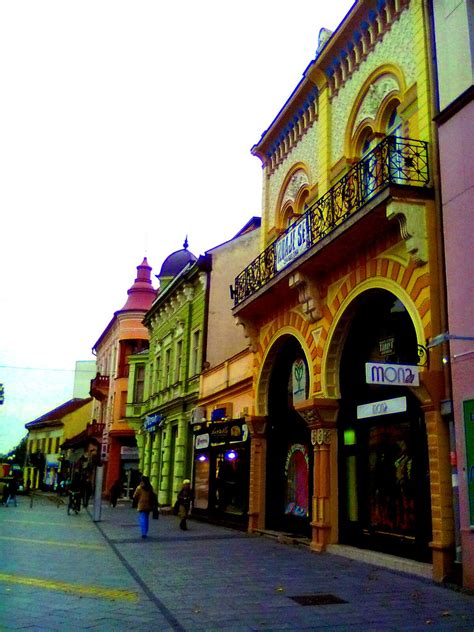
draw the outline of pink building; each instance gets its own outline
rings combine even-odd
[[[454,508],[457,525],[457,560],[462,573],[463,587],[474,589],[474,289],[473,258],[474,210],[473,196],[474,184],[474,93],[473,78],[474,58],[473,3],[466,0],[453,3],[432,2],[438,90],[438,113],[435,120],[438,127],[440,170],[446,274],[447,317],[446,328],[433,338],[430,350],[435,353],[442,353],[447,367],[450,371],[452,389],[450,413],[451,417],[453,484],[456,502]]]

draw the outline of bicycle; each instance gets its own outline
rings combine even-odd
[[[81,502],[80,493],[81,492],[76,492],[70,491],[69,494],[69,500],[67,510],[67,514],[70,515],[72,510],[77,515],[80,511]]]

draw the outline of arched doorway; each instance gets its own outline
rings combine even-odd
[[[381,365],[417,365],[418,351],[415,330],[407,310],[398,298],[386,290],[368,290],[356,300],[353,317],[342,352],[340,371],[341,402],[338,419],[339,437],[340,542],[421,560],[430,560],[431,513],[427,438],[423,414],[413,386],[382,383],[367,383],[366,362]]]
[[[310,536],[310,519],[312,488],[311,484],[313,463],[309,429],[303,419],[294,409],[294,404],[307,398],[309,386],[308,367],[301,345],[294,337],[288,335],[282,337],[279,342],[279,348],[275,355],[269,379],[268,397],[266,500],[266,528],[306,536]]]

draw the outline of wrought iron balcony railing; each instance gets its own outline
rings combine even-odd
[[[345,221],[359,211],[372,198],[390,185],[426,186],[429,181],[428,151],[427,142],[391,136],[387,136],[346,173],[327,193],[307,207],[305,212],[298,221],[291,225],[236,277],[234,287],[234,306],[238,305],[265,285],[289,264],[333,231]]]

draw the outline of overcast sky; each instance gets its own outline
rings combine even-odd
[[[145,254],[156,275],[166,255],[181,248],[187,234],[190,249],[196,256],[230,238],[254,215],[261,215],[261,163],[249,153],[292,92],[315,53],[320,28],[335,29],[353,4],[352,0],[299,0],[296,4],[278,0],[243,0],[233,3],[214,0],[170,2],[141,0],[25,1],[0,3],[0,236],[0,382],[5,386],[5,404],[0,407],[0,453],[13,448],[26,433],[23,425],[72,397],[74,361],[93,359],[91,348],[117,310],[122,307]]]

